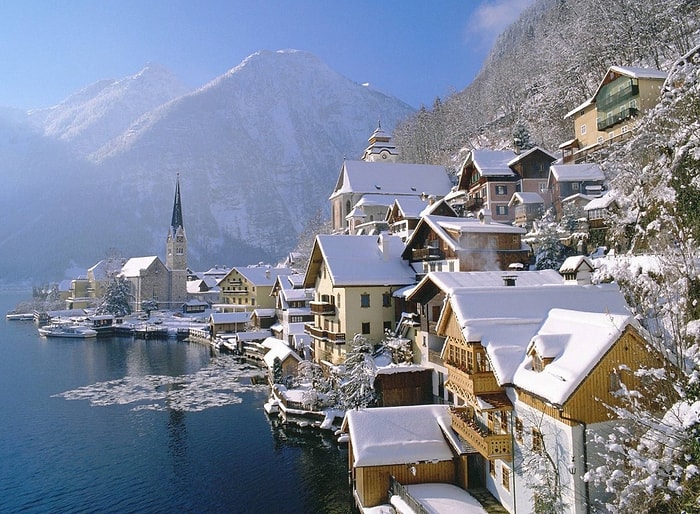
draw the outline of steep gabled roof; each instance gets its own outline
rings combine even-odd
[[[479,342],[485,348],[494,373],[501,386],[518,384],[517,372],[524,364],[531,341],[539,334],[554,334],[551,324],[542,331],[545,321],[556,314],[554,308],[576,313],[566,315],[568,319],[574,318],[578,315],[582,321],[595,319],[595,323],[601,326],[607,321],[610,334],[633,322],[625,300],[616,284],[582,285],[566,283],[562,285],[553,285],[476,288],[457,290],[449,299],[438,323],[438,333],[443,333],[453,315],[466,342]],[[542,397],[556,400],[560,406],[586,374],[583,370],[578,377],[564,376],[556,390],[549,391]],[[588,359],[593,360],[602,358],[599,349],[610,341],[605,339],[581,343],[570,348],[585,353],[592,349]],[[574,328],[581,333],[581,337],[603,337],[592,327],[590,332],[579,324],[567,326],[562,323],[558,325],[561,334],[569,334]],[[590,313],[598,315],[591,318]]]
[[[509,163],[513,158],[514,152],[510,151],[483,149],[476,149],[471,151],[465,162],[465,165],[472,164],[480,175],[484,177],[493,176],[512,176],[516,173],[509,167]]]
[[[279,268],[265,265],[258,266],[238,267],[233,267],[237,272],[251,283],[258,287],[263,286],[272,286],[278,276],[290,275],[296,272],[292,269],[284,267]]]
[[[497,233],[526,234],[525,230],[519,227],[502,223],[494,222],[485,223],[475,218],[468,218],[430,215],[424,215],[419,222],[406,244],[402,257],[406,259],[410,258],[411,249],[416,247],[417,242],[422,240],[427,230],[432,230],[452,249],[457,250],[461,248],[458,241],[454,239],[448,231],[462,233],[472,232],[489,233]]]
[[[551,310],[535,335],[531,339],[525,353],[533,349],[543,358],[551,360],[542,371],[534,371],[528,358],[522,359],[513,376],[513,384],[557,406],[563,405],[613,345],[621,336],[626,327],[632,323],[631,314],[619,314],[582,312],[555,308]]]
[[[403,249],[403,243],[399,237],[383,234],[379,236],[373,235],[317,235],[304,279],[304,287],[313,287],[321,265],[325,263],[334,287],[388,285],[407,285],[415,282],[415,271],[400,257]]]
[[[518,204],[543,204],[544,202],[543,198],[537,193],[533,192],[515,192],[511,198],[508,205],[511,206]]]
[[[128,259],[121,269],[121,274],[125,277],[135,277],[140,275],[140,271],[148,269],[156,262],[160,262],[162,267],[165,267],[157,256],[149,256],[147,257],[139,257]]]
[[[535,153],[542,153],[552,162],[556,161],[558,158],[546,150],[538,146],[535,146],[519,154],[514,157],[507,163],[510,168],[515,165],[520,161],[526,158]]]

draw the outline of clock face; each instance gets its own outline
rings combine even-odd
[[[383,158],[381,159],[385,159],[387,158],[387,154],[386,153],[382,153],[381,157]]]

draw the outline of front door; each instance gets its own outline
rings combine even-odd
[[[485,460],[479,453],[475,453],[467,455],[468,484],[467,483],[468,489],[479,489],[485,487],[485,465],[484,467]]]

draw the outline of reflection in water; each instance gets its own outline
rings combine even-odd
[[[328,514],[343,514],[356,513],[349,481],[347,464],[348,450],[346,445],[339,445],[331,432],[300,427],[294,423],[284,424],[277,418],[270,418],[269,423],[274,442],[275,453],[281,456],[291,451],[295,452],[295,459],[298,464],[296,476],[286,477],[296,483],[299,488],[303,488],[308,496],[313,498],[318,505],[322,505],[321,513]]]

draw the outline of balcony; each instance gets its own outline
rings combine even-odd
[[[625,87],[612,94],[607,95],[605,94],[598,95],[596,99],[596,106],[599,111],[605,111],[613,107],[629,100],[639,95],[639,88],[638,84],[630,84]]]
[[[477,395],[485,393],[499,392],[503,389],[498,385],[495,375],[491,372],[473,372],[471,373],[452,362],[446,361],[445,363],[448,370],[448,381],[456,386],[455,388],[471,395]]]
[[[334,316],[336,312],[334,304],[328,302],[324,302],[310,301],[310,309],[311,313],[324,316]]]
[[[611,127],[638,114],[638,109],[634,108],[626,108],[615,114],[605,117],[598,118],[597,123],[597,128],[599,131],[603,131],[610,127]]]
[[[323,341],[330,342],[336,344],[344,344],[346,341],[346,337],[344,332],[334,332],[322,329],[316,326],[311,323],[305,324],[305,333],[309,334],[314,338]]]
[[[412,260],[417,261],[421,261],[439,259],[443,259],[444,255],[442,251],[438,248],[420,248],[412,249]]]
[[[475,198],[470,198],[465,201],[463,207],[465,211],[473,212],[482,208],[484,203],[484,199],[479,197],[473,197]]]
[[[497,434],[490,430],[483,423],[475,414],[473,407],[451,407],[450,411],[452,419],[452,427],[457,433],[461,437],[484,457],[490,460],[497,459],[512,460],[512,435],[508,433]]]

